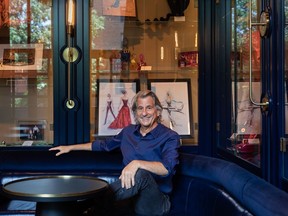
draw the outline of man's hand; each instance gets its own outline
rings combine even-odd
[[[62,154],[67,153],[71,151],[71,147],[69,146],[59,146],[51,148],[48,150],[50,151],[58,150],[59,152],[56,153],[56,156],[58,156]]]
[[[90,142],[91,143],[86,143],[71,145],[66,145],[54,147],[49,149],[49,151],[59,150],[58,151],[60,152],[56,153],[56,156],[58,156],[62,154],[67,153],[71,151],[79,150],[92,151],[92,143]]]
[[[122,188],[124,188],[128,189],[134,186],[135,184],[135,175],[140,166],[139,161],[135,160],[134,160],[128,164],[122,171],[121,176],[119,178],[121,181]]]
[[[140,168],[148,171],[157,175],[163,176],[168,174],[168,171],[161,162],[152,161],[134,160],[133,160],[123,169],[120,177],[118,178],[122,180],[121,181],[122,188],[124,188],[128,189],[134,186],[135,184],[135,175],[138,169]]]

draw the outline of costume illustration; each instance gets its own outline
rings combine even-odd
[[[122,92],[123,96],[121,97],[121,101],[123,105],[122,106],[116,118],[109,126],[110,129],[121,129],[131,124],[130,109],[128,105],[128,102],[127,93],[124,89]]]
[[[106,111],[104,125],[107,123],[107,119],[109,112],[111,113],[115,120],[115,118],[116,118],[113,111],[112,107],[112,103],[111,96],[109,93],[107,96],[108,97],[107,102]]]
[[[172,126],[172,128],[176,126],[176,122],[172,115],[173,112],[178,112],[183,114],[183,112],[182,111],[184,106],[183,102],[174,100],[170,92],[167,92],[166,95],[165,101],[161,103],[162,105],[164,110],[167,110],[168,114],[169,122],[171,128]]]
[[[260,119],[259,112],[260,112],[259,107],[253,105],[250,100],[249,97],[249,86],[247,85],[242,85],[241,87],[241,91],[242,95],[239,101],[238,100],[237,113],[237,118],[238,132],[244,134],[258,134],[260,133],[260,129],[259,127],[260,123]]]

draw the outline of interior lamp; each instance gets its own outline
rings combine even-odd
[[[75,23],[75,4],[74,0],[67,0],[66,3],[66,22],[67,34],[71,34],[69,35],[73,36]]]

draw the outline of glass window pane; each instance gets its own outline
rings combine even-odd
[[[121,107],[120,102],[121,93],[120,89],[131,88],[135,91],[128,82],[139,82],[139,90],[147,89],[152,81],[157,86],[164,86],[160,88],[154,88],[165,108],[163,112],[163,123],[183,136],[183,144],[198,145],[198,28],[198,8],[197,1],[191,1],[184,13],[186,17],[172,17],[168,3],[149,0],[141,1],[120,1],[119,8],[113,6],[114,0],[104,1],[94,0],[91,5],[90,16],[90,51],[91,107],[90,111],[91,131],[91,140],[100,136],[116,134],[119,130],[112,129],[108,126],[116,119]],[[167,93],[172,97],[172,108],[167,105]],[[172,86],[180,86],[184,92],[180,95]],[[113,101],[113,107],[106,107],[109,101]],[[136,7],[137,16],[133,16],[133,7]],[[134,96],[128,92],[129,100]],[[167,92],[162,94],[160,89]],[[107,97],[107,104],[103,102]]]
[[[51,0],[11,0],[9,1],[3,1],[1,4],[0,41],[0,97],[1,101],[0,110],[0,139],[1,145],[7,146],[24,145],[44,145],[53,143],[53,131],[49,131],[53,122],[53,84],[52,80],[53,76],[52,65],[52,4]]]
[[[288,136],[288,25],[287,27],[288,21],[288,0],[285,0],[284,3],[285,22],[284,36],[285,44],[285,71],[284,75],[285,75],[284,79],[285,99],[285,137],[287,140]],[[283,167],[284,165],[283,172],[283,176],[287,181],[288,177],[288,171],[287,167],[288,161],[287,153],[285,152],[283,152]]]
[[[238,0],[234,0],[231,9],[231,17],[232,23],[231,28],[232,32],[231,49],[231,82],[232,101],[231,132],[227,138],[229,140],[228,145],[223,147],[238,157],[251,163],[260,167],[261,130],[261,115],[260,106],[256,106],[251,102],[251,98],[255,101],[260,101],[261,91],[261,87],[260,50],[260,34],[256,25],[252,25],[251,29],[249,28],[250,24],[250,12],[251,10],[251,23],[257,23],[260,15],[260,1],[252,0],[251,6],[250,1]],[[250,73],[251,75],[251,82],[250,82]],[[251,62],[251,69],[250,66],[250,60]]]

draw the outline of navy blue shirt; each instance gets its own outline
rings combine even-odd
[[[156,161],[162,163],[168,171],[168,174],[165,176],[161,176],[153,174],[154,177],[159,186],[160,190],[165,193],[170,193],[172,190],[172,178],[175,173],[175,169],[177,164],[179,163],[178,158],[178,149],[180,145],[180,138],[178,134],[174,131],[168,128],[161,124],[159,124],[151,131],[144,136],[141,135],[140,130],[140,125],[133,125],[131,124],[123,129],[120,133],[112,138],[108,138],[105,140],[97,140],[92,143],[92,151],[110,151],[120,147],[123,157],[123,162],[125,166],[134,160]]]

